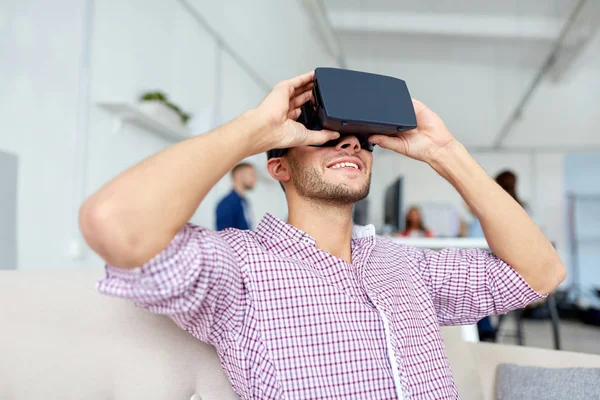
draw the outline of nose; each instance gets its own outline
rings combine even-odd
[[[360,143],[357,137],[352,135],[342,137],[339,141],[337,145],[336,144],[336,149],[340,150],[342,149],[356,153],[360,152],[361,148]]]

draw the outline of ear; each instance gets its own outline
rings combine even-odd
[[[271,176],[278,181],[282,183],[288,182],[291,178],[290,172],[288,167],[287,162],[282,156],[277,158],[272,158],[268,160],[267,164],[267,168]]]

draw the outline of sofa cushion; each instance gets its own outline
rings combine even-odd
[[[524,366],[509,364],[500,364],[497,369],[497,400],[526,400],[537,398],[542,398],[546,400],[562,399],[575,400],[586,400],[597,398],[600,391],[600,368],[551,368]]]

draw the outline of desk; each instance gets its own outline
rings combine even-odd
[[[404,244],[409,246],[439,250],[447,248],[459,248],[464,249],[475,248],[488,250],[489,248],[486,240],[482,238],[417,238],[405,237],[389,236],[390,239],[397,243]]]

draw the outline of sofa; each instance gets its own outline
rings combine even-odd
[[[102,269],[0,271],[0,400],[74,399],[215,400],[237,399],[221,367],[214,348],[197,340],[176,326],[166,317],[154,315],[139,309],[126,301],[101,295],[96,292],[95,282],[104,275]],[[469,343],[461,340],[459,327],[443,328],[447,352],[462,399],[495,399],[496,368],[501,363],[555,367],[600,367],[600,356],[485,343]]]

